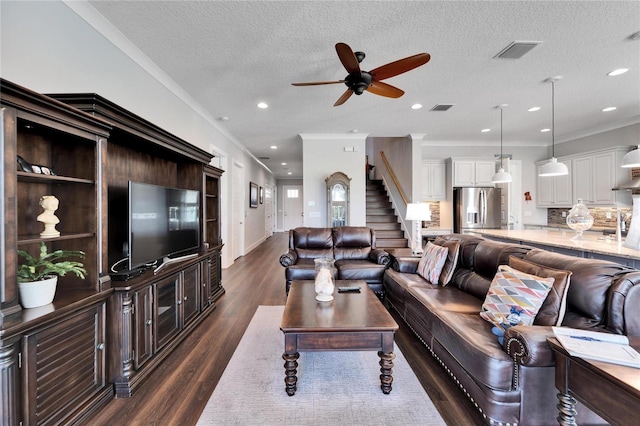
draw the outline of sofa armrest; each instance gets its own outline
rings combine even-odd
[[[394,256],[393,261],[391,266],[395,271],[405,273],[416,273],[418,264],[421,258],[417,257],[398,257]]]
[[[281,256],[279,260],[281,265],[284,267],[290,266],[297,263],[297,259],[298,259],[297,253],[293,250],[289,249],[288,252],[282,255]]]
[[[545,367],[554,365],[554,356],[551,348],[546,339],[554,335],[551,326],[516,326],[506,329],[504,337],[504,343],[503,347],[516,364],[534,367]]]
[[[380,265],[389,266],[390,262],[391,262],[391,258],[389,253],[382,249],[375,249],[370,252],[369,256],[369,260],[372,262]]]

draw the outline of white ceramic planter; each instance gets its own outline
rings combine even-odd
[[[53,276],[51,277],[40,281],[24,283],[18,283],[21,303],[24,309],[34,308],[46,305],[52,302],[55,295],[58,276]]]

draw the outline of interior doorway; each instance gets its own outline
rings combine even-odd
[[[245,196],[244,173],[244,165],[234,162],[232,173],[232,212],[231,222],[232,232],[232,259],[236,259],[244,254],[244,231],[245,209]]]

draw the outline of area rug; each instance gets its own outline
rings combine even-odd
[[[297,390],[294,396],[288,396],[285,390],[283,353],[284,339],[280,326],[284,306],[259,306],[197,423],[199,425],[371,425],[446,425],[417,379],[400,350],[396,345],[393,373],[393,389],[389,395],[384,395],[380,388],[378,356],[374,351],[327,352],[301,352],[299,360]]]

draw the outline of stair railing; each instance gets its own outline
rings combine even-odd
[[[410,243],[410,247],[413,247],[413,236],[411,224],[405,220],[408,200],[388,160],[383,151],[380,151],[380,156],[384,164],[385,169],[382,175],[383,182],[390,195],[392,206],[399,217],[401,224],[401,226],[407,236]],[[389,178],[391,182],[387,182]],[[390,185],[392,182],[393,186]]]

